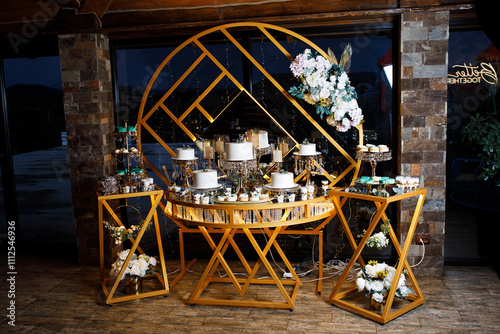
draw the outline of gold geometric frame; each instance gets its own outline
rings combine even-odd
[[[180,45],[165,58],[153,75],[144,93],[141,103],[138,116],[137,129],[139,133],[137,141],[138,148],[142,151],[142,144],[141,140],[143,131],[148,132],[168,152],[175,158],[176,153],[147,123],[148,119],[155,113],[160,110],[167,114],[176,125],[180,127],[191,140],[196,141],[196,136],[184,125],[183,120],[196,108],[210,123],[215,120],[203,107],[200,103],[222,79],[227,78],[241,91],[246,91],[242,83],[237,80],[224,65],[219,62],[200,40],[203,37],[213,33],[222,33],[269,81],[278,91],[290,101],[293,105],[345,158],[348,163],[347,168],[335,178],[323,171],[323,175],[331,181],[330,187],[333,187],[353,170],[353,175],[350,184],[356,179],[359,172],[361,161],[353,158],[339,145],[323,126],[316,121],[269,73],[237,40],[227,29],[234,28],[240,28],[251,27],[259,29],[291,62],[295,58],[283,47],[271,33],[275,31],[287,34],[305,43],[327,59],[327,54],[312,42],[295,32],[270,24],[250,22],[242,22],[218,26],[204,31],[190,38]],[[206,56],[222,71],[215,80],[203,91],[199,94],[191,105],[178,117],[164,104],[166,100]],[[190,44],[200,49],[202,53],[184,73],[176,80],[162,97],[149,110],[145,110],[147,100],[153,86],[161,72],[174,56]],[[144,156],[143,168],[146,164],[166,185],[171,184],[160,171],[148,158]],[[356,127],[359,133],[359,144],[363,143],[363,135],[362,124]],[[273,118],[265,109],[261,107],[268,115]],[[247,92],[249,96],[253,95]]]

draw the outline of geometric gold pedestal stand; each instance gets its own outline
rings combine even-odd
[[[417,190],[401,194],[388,197],[382,197],[346,192],[342,190],[333,190],[329,193],[336,208],[339,219],[345,231],[351,246],[354,252],[349,262],[339,280],[336,284],[328,300],[333,304],[377,322],[384,324],[417,307],[424,303],[424,298],[410,267],[407,260],[407,256],[413,239],[414,234],[423,205],[427,190],[419,188]],[[354,304],[348,300],[348,297],[358,293],[364,294],[364,292],[358,292],[356,287],[347,289],[343,291],[340,290],[353,266],[357,261],[363,268],[365,265],[361,253],[366,244],[368,239],[372,234],[381,219],[386,220],[387,216],[385,212],[390,203],[394,203],[414,196],[418,196],[415,209],[405,242],[402,248],[392,228],[388,234],[397,252],[399,260],[396,269],[395,278],[400,277],[404,268],[407,272],[408,278],[412,285],[414,293],[407,296],[408,301],[401,307],[395,310],[391,310],[394,302],[398,281],[397,279],[393,279],[392,285],[387,295],[384,309],[381,313],[377,313]],[[364,236],[358,245],[357,245],[341,209],[341,198],[354,198],[373,202],[377,208],[377,212],[366,231]]]
[[[331,218],[333,205],[330,199],[325,197],[317,197],[310,200],[282,203],[265,202],[261,203],[241,202],[218,204],[198,204],[182,201],[167,196],[167,205],[164,213],[178,225],[197,227],[214,252],[188,302],[190,304],[222,306],[234,306],[282,309],[294,309],[301,282],[289,260],[276,239],[278,235],[285,232],[287,227]],[[271,250],[277,253],[276,259],[283,262],[292,279],[281,279],[282,273],[269,262],[268,255]],[[250,261],[238,245],[242,235],[247,238],[258,257],[257,261]],[[243,272],[246,277],[238,277],[232,263],[226,260],[226,252],[230,249],[235,252],[244,268],[237,268],[239,273]],[[257,300],[253,299],[249,288],[258,290],[261,285],[269,285],[275,292]],[[233,287],[221,294],[214,295],[213,284],[225,284]],[[266,236],[264,244],[259,243],[254,235],[262,235],[263,232]],[[261,267],[269,278],[256,278]],[[226,273],[225,278],[218,275],[220,269]]]
[[[100,278],[106,304],[111,304],[155,296],[164,295],[169,293],[168,281],[162,245],[157,213],[156,210],[160,202],[163,195],[163,190],[148,191],[134,193],[107,195],[101,195],[97,190],[98,202],[99,226],[100,271]],[[145,196],[150,196],[151,202],[151,208],[136,238],[130,238],[133,244],[127,257],[117,277],[122,277],[136,249],[141,254],[145,254],[139,245],[140,241],[144,234],[150,221],[154,218],[154,223],[159,254],[159,264],[161,267],[161,272],[155,275],[162,287],[157,290],[144,292],[136,294],[114,297],[115,293],[121,281],[117,278],[106,278],[104,264],[104,244],[103,235],[104,231],[103,214],[104,207],[119,226],[124,226],[122,222],[108,203],[108,201],[119,199],[135,198]],[[108,283],[112,282],[111,290],[108,290]]]

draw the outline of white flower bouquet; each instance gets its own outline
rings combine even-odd
[[[376,233],[369,237],[366,244],[367,247],[374,247],[380,250],[385,247],[389,246],[389,238],[387,238],[387,236],[390,232],[391,227],[389,218],[381,225],[381,232]],[[362,238],[363,238],[367,230],[363,230],[363,233],[359,234],[357,237],[361,239]]]
[[[316,111],[322,120],[326,114],[327,122],[341,132],[345,132],[351,128],[356,126],[362,122],[363,118],[362,112],[357,103],[357,95],[353,87],[351,87],[347,72],[350,66],[350,58],[352,51],[350,45],[347,45],[342,56],[340,63],[338,63],[333,53],[329,48],[328,52],[329,56],[327,59],[320,55],[313,54],[310,49],[306,49],[292,61],[290,68],[294,76],[300,79],[301,84],[290,88],[289,93],[294,96],[316,106]]]
[[[152,274],[156,272],[155,268],[157,261],[155,257],[150,256],[143,254],[139,255],[133,254],[133,255],[123,275],[120,279],[121,280],[128,276],[131,277],[143,277],[148,274]],[[113,278],[117,278],[130,251],[130,248],[119,253],[116,261],[112,264],[110,272],[110,276]]]
[[[379,263],[376,261],[370,261],[367,265],[358,272],[356,283],[358,291],[366,290],[366,295],[371,295],[371,298],[376,302],[381,303],[384,301],[384,297],[389,291],[395,278],[396,269],[395,268],[384,263]],[[405,274],[402,273],[398,281],[395,296],[399,298],[406,299],[408,294],[413,292],[405,285]]]

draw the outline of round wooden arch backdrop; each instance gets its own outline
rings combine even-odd
[[[326,52],[304,37],[292,31],[270,24],[246,22],[222,25],[206,30],[190,38],[180,45],[164,59],[152,76],[143,95],[139,111],[137,124],[138,136],[137,143],[138,149],[142,151],[142,137],[147,133],[171,155],[175,157],[176,153],[152,127],[148,122],[153,122],[155,113],[165,113],[193,142],[197,139],[195,134],[185,124],[188,115],[195,110],[201,113],[210,123],[214,121],[214,117],[204,109],[201,102],[222,79],[229,80],[239,89],[247,94],[276,124],[280,126],[270,113],[246,90],[242,84],[225,64],[217,59],[203,42],[204,38],[211,35],[222,35],[228,42],[235,46],[248,61],[265,76],[268,81],[324,136],[328,142],[332,144],[345,159],[348,166],[337,176],[333,176],[323,171],[324,176],[331,181],[330,187],[333,187],[346,177],[352,176],[351,180],[344,180],[348,184],[352,184],[357,177],[359,172],[361,161],[354,159],[313,116],[287,92],[289,87],[284,87],[266,70],[265,65],[258,62],[245,48],[229,30],[233,29],[237,32],[243,29],[258,29],[274,46],[280,52],[291,62],[295,56],[290,54],[273,35],[277,33],[302,41],[310,48],[327,58]],[[208,59],[220,70],[220,74],[203,90],[185,110],[175,113],[167,107],[165,102],[196,68],[203,61]],[[151,98],[152,90],[157,81],[161,81],[160,74],[174,57],[186,47],[199,49],[201,53],[197,58],[171,85],[152,107],[147,107],[147,101]],[[146,165],[168,186],[170,183],[163,174],[160,166],[156,166],[145,155],[142,164],[144,169]],[[357,138],[359,144],[363,144],[363,132],[361,124],[356,127],[358,133]],[[325,120],[324,125],[330,127]]]

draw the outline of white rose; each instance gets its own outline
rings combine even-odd
[[[133,267],[129,267],[128,274],[132,276],[140,276],[141,274],[141,273],[140,269],[136,266],[131,266]]]
[[[152,257],[150,257],[149,260],[149,264],[153,266],[155,266],[157,263],[156,258]]]
[[[365,287],[365,280],[363,278],[359,277],[356,281],[356,283],[358,290],[359,291],[361,292]]]
[[[374,301],[379,303],[383,302],[384,298],[384,296],[382,294],[378,293],[373,293],[372,298]]]
[[[149,264],[148,263],[145,259],[141,258],[136,262],[135,268],[136,266],[140,271],[142,273],[146,272],[149,268]],[[143,276],[142,274],[141,276]]]
[[[401,274],[400,280],[399,280],[398,284],[398,288],[399,288],[405,285],[405,278],[404,274]]]
[[[375,278],[376,276],[376,274],[375,267],[371,265],[366,265],[365,267],[365,271],[368,276]]]
[[[338,77],[338,81],[337,88],[340,89],[345,89],[348,78],[346,72],[342,72],[342,74]]]
[[[365,271],[367,275],[371,277],[375,277],[377,276],[377,272],[375,270],[375,266],[373,266],[369,264],[368,263],[365,267]]]
[[[124,261],[127,257],[130,251],[130,249],[126,249],[128,250],[125,250],[119,253],[118,256],[119,259]]]
[[[365,286],[364,286],[367,291],[370,292],[372,289],[372,282],[371,282],[367,280],[365,282]]]
[[[375,280],[377,281],[372,282],[371,289],[374,291],[381,291],[384,287],[383,281],[379,280]]]

